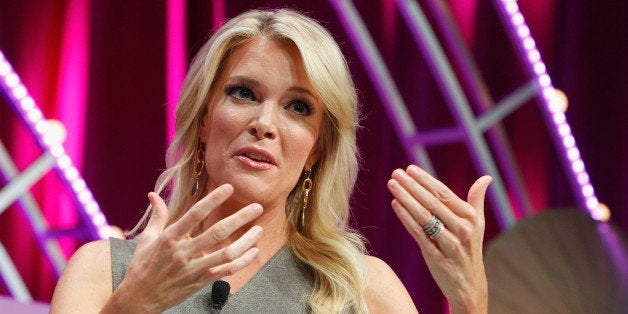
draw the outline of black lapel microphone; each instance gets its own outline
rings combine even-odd
[[[218,314],[228,300],[230,289],[230,284],[223,280],[217,280],[212,284],[211,301],[211,306]]]

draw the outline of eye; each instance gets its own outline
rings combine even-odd
[[[228,88],[227,93],[229,95],[237,99],[255,101],[255,97],[251,89],[243,86],[236,86]]]
[[[287,109],[292,111],[300,115],[304,115],[306,116],[311,114],[312,112],[312,106],[310,105],[306,102],[298,100],[297,100],[290,102],[286,107]]]

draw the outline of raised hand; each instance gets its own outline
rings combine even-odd
[[[482,244],[485,227],[484,208],[484,196],[492,178],[488,176],[481,177],[473,184],[468,193],[467,202],[461,199],[442,183],[415,165],[410,165],[406,170],[396,169],[387,185],[394,197],[391,205],[400,220],[419,245],[423,256],[432,275],[444,294],[448,299],[452,313],[485,313],[487,309],[487,284],[482,255]],[[442,221],[444,228],[435,237],[429,237],[423,227],[432,220],[433,215]]]
[[[153,213],[145,229],[139,237],[137,247],[125,277],[110,299],[103,310],[110,310],[126,312],[161,312],[183,301],[214,280],[232,274],[252,262],[258,253],[258,249],[253,246],[261,236],[262,230],[261,226],[253,226],[235,241],[218,250],[208,253],[203,251],[226,239],[240,228],[253,220],[263,212],[260,204],[251,204],[216,223],[199,235],[192,237],[191,233],[211,212],[233,194],[233,187],[227,183],[217,188],[190,208],[178,221],[165,228],[168,217],[166,203],[155,193],[150,193],[149,197],[153,209]]]

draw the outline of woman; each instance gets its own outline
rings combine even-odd
[[[89,243],[75,253],[59,281],[52,303],[51,312],[181,312],[210,310],[211,283],[219,279],[229,282],[232,294],[222,312],[391,312],[396,313],[417,312],[409,296],[395,273],[382,260],[366,255],[361,236],[348,228],[349,199],[357,174],[356,126],[358,119],[356,94],[346,63],[337,45],[327,31],[314,21],[291,10],[246,12],[227,22],[199,51],[186,78],[177,110],[176,136],[167,153],[167,169],[158,180],[155,193],[149,193],[151,207],[145,216],[145,230],[133,241],[112,240]],[[394,197],[392,207],[418,243],[437,282],[448,298],[453,311],[486,312],[486,281],[482,263],[483,197],[491,178],[481,178],[471,188],[468,203],[457,198],[449,189],[414,165],[405,170],[395,170],[388,185]],[[166,203],[159,194],[167,195]]]

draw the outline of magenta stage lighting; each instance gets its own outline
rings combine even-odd
[[[54,127],[61,125],[45,119],[41,111],[12,67],[0,50],[0,85],[5,92],[10,101],[9,102],[20,115],[31,132],[36,136],[37,140],[44,152],[54,157],[56,168],[60,174],[60,178],[72,191],[83,213],[79,213],[81,217],[88,217],[92,228],[90,232],[94,238],[106,239],[113,236],[113,232],[99,206],[85,182],[67,154],[62,144],[63,127]]]
[[[592,218],[599,220],[605,219],[605,210],[600,206],[579,151],[563,110],[562,101],[553,86],[539,52],[516,2],[512,0],[500,0],[502,13],[507,16],[511,27],[511,35],[517,37],[519,44],[518,51],[523,54],[527,64],[527,69],[537,78],[537,82],[542,91],[542,99],[546,116],[553,126],[549,131],[553,134],[554,140],[558,142],[562,150],[558,152],[561,156],[563,161],[569,165],[569,178],[580,205],[588,210]]]

